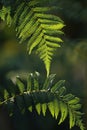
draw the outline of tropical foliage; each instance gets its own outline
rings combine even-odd
[[[2,88],[0,92],[0,105],[5,105],[8,109],[10,115],[11,117],[14,113],[14,106],[16,105],[22,113],[27,109],[32,113],[33,109],[34,107],[39,115],[42,113],[44,117],[46,115],[46,111],[49,110],[53,118],[58,119],[58,117],[60,118],[57,124],[61,124],[69,115],[69,123],[70,129],[75,125],[79,126],[81,130],[84,130],[84,126],[82,122],[82,115],[84,114],[79,111],[81,107],[80,100],[79,98],[71,94],[65,94],[66,89],[64,85],[65,80],[61,80],[56,83],[53,83],[55,76],[55,74],[49,75],[50,73],[50,67],[52,59],[56,49],[61,46],[62,41],[61,36],[63,33],[61,29],[65,26],[63,21],[57,16],[53,14],[53,11],[57,8],[54,6],[50,6],[49,3],[46,7],[45,3],[48,1],[44,0],[43,1],[37,0],[32,0],[28,2],[26,1],[20,3],[20,0],[14,1],[14,9],[12,5],[10,7],[10,0],[7,4],[7,6],[3,6],[1,10],[0,11],[0,18],[7,23],[7,25],[14,28],[16,32],[16,36],[20,43],[27,43],[27,51],[28,51],[30,55],[34,49],[35,53],[39,55],[40,59],[42,59],[45,65],[46,70],[47,72],[47,76],[46,80],[42,84],[39,79],[39,73],[37,72],[29,74],[27,79],[27,83],[23,83],[19,77],[16,78],[16,86],[5,88],[6,89]],[[1,1],[4,2],[3,0]]]

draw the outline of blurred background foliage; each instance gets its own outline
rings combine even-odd
[[[58,10],[56,10],[55,14],[61,17],[64,21],[66,25],[64,29],[65,34],[63,38],[64,42],[62,48],[59,48],[55,54],[55,55],[52,62],[51,69],[51,73],[56,73],[56,80],[63,79],[67,80],[66,84],[68,92],[72,93],[80,97],[83,105],[83,110],[81,111],[85,112],[84,119],[85,124],[86,122],[86,128],[87,126],[87,74],[87,14],[87,0],[54,0],[54,3],[50,1],[49,2],[50,4],[54,4],[58,5]],[[43,78],[43,80],[46,75],[45,68],[43,63],[37,56],[33,55],[33,54],[29,56],[26,50],[26,43],[22,44],[23,45],[18,44],[18,42],[15,36],[15,33],[13,29],[6,26],[5,22],[1,21],[0,22],[0,89],[5,86],[11,85],[9,78],[10,79],[15,83],[15,77],[19,74],[22,78],[26,78],[27,73],[36,71],[40,72]],[[60,126],[58,126],[56,121],[54,121],[48,111],[46,118],[41,115],[42,116],[37,116],[36,112],[31,113],[27,112],[25,114],[21,115],[19,111],[15,108],[15,114],[13,117],[9,118],[5,108],[1,107],[0,108],[0,130],[28,130],[29,127],[31,130],[35,129],[42,130],[66,129],[69,130],[68,125],[66,120],[65,123]],[[9,4],[9,0],[8,1],[8,5],[13,4],[14,0],[10,3]],[[5,0],[1,0],[5,5],[6,1]],[[73,130],[78,130],[78,128],[73,128]],[[3,4],[1,3],[0,3],[1,6]]]

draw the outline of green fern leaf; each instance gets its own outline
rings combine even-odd
[[[26,14],[26,12],[27,14],[29,9],[27,5],[26,7],[25,5],[24,10],[21,14],[19,18],[19,25],[20,25],[24,18],[25,18]],[[21,26],[19,26],[19,27],[20,27]]]
[[[53,118],[55,114],[54,102],[53,104],[53,102],[49,102],[48,104],[48,108],[52,116]]]
[[[39,88],[39,84],[38,77],[39,79],[39,74],[40,73],[36,72],[34,74],[34,90],[37,90],[38,92]]]
[[[51,89],[52,92],[55,92],[59,90],[61,86],[62,88],[63,84],[64,86],[65,80],[61,80],[55,84]]]
[[[39,2],[40,4],[40,0],[33,0],[29,2],[28,5],[30,6],[34,6],[38,4]]]
[[[68,102],[69,106],[71,104],[76,104],[81,100],[77,97],[75,97],[75,98],[69,101]]]
[[[58,24],[58,21],[56,21],[48,19],[43,19],[39,18],[38,21],[39,22],[43,25],[41,26],[46,26],[48,24],[52,24],[50,25],[57,24]],[[49,29],[45,27],[47,30]]]
[[[49,90],[52,85],[53,82],[55,77],[55,74],[52,74],[48,76],[45,81],[43,87],[43,89],[48,90]]]
[[[48,19],[61,22],[62,23],[64,22],[57,16],[50,14],[40,13],[36,13],[35,16],[39,18],[46,19]]]
[[[24,3],[23,1],[20,5],[20,7],[19,5],[14,16],[14,22],[13,20],[15,26],[16,24],[17,26],[17,21],[20,14],[23,9]]]
[[[10,13],[11,12],[11,8],[9,7],[4,7],[4,5],[0,11],[0,18],[4,21],[6,21],[7,25],[10,26],[11,26],[12,20]]]
[[[31,38],[30,39],[27,46],[29,47],[27,47],[29,51],[29,49],[30,45],[35,41],[40,34],[41,32],[41,27],[38,26],[38,22],[37,22],[32,26],[31,31],[29,31],[25,33],[27,35],[23,35],[21,41],[20,42],[24,41],[26,39],[30,36],[31,36],[31,34],[35,31],[35,32]],[[35,29],[36,29],[37,30],[35,30]]]
[[[32,51],[34,47],[35,47],[39,44],[42,39],[43,33],[41,32],[39,36],[38,35],[36,39],[30,47],[29,49],[29,53],[30,55]],[[30,43],[29,41],[28,46]]]
[[[19,39],[21,36],[22,32],[21,32],[24,28],[25,26],[28,22],[31,17],[32,17],[33,13],[31,10],[26,16],[24,19],[24,22],[23,20],[20,26],[18,26],[17,31],[17,37],[19,34]]]
[[[60,109],[59,102],[56,98],[54,101],[54,109],[55,113],[54,111],[55,117],[56,120],[59,114]]]
[[[41,112],[41,104],[39,103],[35,105],[36,110],[38,114],[39,116]]]
[[[64,101],[69,101],[75,98],[75,96],[71,94],[67,94],[63,97]]]
[[[61,23],[57,23],[59,24],[45,25],[47,24],[41,24],[41,27],[45,29],[52,30],[57,30],[62,29],[65,25]]]
[[[48,104],[44,103],[40,106],[42,107],[42,113],[44,117],[46,115],[47,105]]]
[[[75,115],[71,109],[69,109],[69,118],[70,130],[75,124]]]
[[[28,109],[31,113],[33,108],[32,107],[32,106],[29,106]]]
[[[46,12],[51,10],[55,8],[56,7],[36,7],[31,9],[35,12],[41,12],[39,13],[43,12]]]
[[[52,36],[56,34],[56,35],[60,35],[65,33],[59,30],[54,30],[56,31],[52,30],[51,31],[46,29],[44,31],[45,34],[50,35]]]
[[[61,124],[66,118],[68,114],[68,110],[67,105],[63,102],[61,101],[59,102],[60,104],[61,115],[60,120],[58,124]]]
[[[27,80],[27,91],[31,91],[32,89],[33,76],[32,72],[31,74],[28,75]]]
[[[55,37],[45,35],[45,40],[51,41],[54,42],[59,42],[57,43],[62,42],[63,42],[62,39]]]
[[[63,96],[65,94],[66,90],[66,88],[65,87],[61,87],[58,92],[59,97],[60,96]]]
[[[35,16],[33,16],[31,17],[29,22],[25,24],[24,28],[22,29],[20,34],[19,37],[20,38],[22,38],[22,40],[25,35],[28,30],[29,32],[28,28],[29,30],[33,25],[35,22]],[[29,17],[29,16],[28,15],[28,17]]]
[[[58,44],[58,43],[46,41],[47,46],[48,46],[53,48],[49,48],[51,49],[59,47],[60,47],[62,46]]]
[[[44,62],[47,73],[47,78],[49,76],[50,70],[50,65],[51,63],[50,58],[51,57],[47,56],[44,58]]]
[[[26,36],[30,36],[31,35],[33,36],[30,38],[30,40],[28,41],[28,44],[27,44],[27,50],[29,50],[31,45],[32,46],[32,43],[35,42],[35,40],[37,39],[37,37],[39,37],[40,33],[43,33],[41,32],[42,30],[41,30],[41,27],[39,27],[38,21],[32,27],[30,32],[27,32]],[[33,32],[36,32],[33,34]],[[33,48],[35,48],[33,47]],[[32,34],[33,34],[33,35]],[[36,38],[36,39],[35,39]],[[34,45],[34,44],[33,44]],[[37,44],[36,44],[37,45]]]
[[[79,110],[81,108],[81,104],[77,104],[73,105],[71,105],[69,106],[75,110]]]
[[[33,93],[32,97],[33,95],[33,97],[35,108],[38,114],[40,115],[41,111],[41,104],[39,102],[39,98],[38,100],[39,94],[40,93]]]
[[[52,93],[49,93],[47,94],[48,98],[48,104],[47,102],[48,108],[53,118],[54,116],[55,118],[55,114],[54,101],[55,98]]]
[[[18,86],[18,90],[19,88],[20,93],[23,93],[25,89],[25,87],[23,83],[21,81],[17,75],[16,79],[16,83]]]

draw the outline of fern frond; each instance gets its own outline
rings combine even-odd
[[[19,43],[22,43],[27,42],[27,49],[29,53],[30,55],[34,49],[37,55],[38,53],[38,55],[43,61],[44,62],[47,73],[47,77],[49,75],[50,71],[50,67],[51,63],[54,53],[58,47],[61,47],[60,43],[64,42],[61,40],[60,35],[64,33],[61,31],[64,26],[65,26],[63,21],[57,16],[52,14],[51,11],[54,10],[55,10],[55,6],[47,6],[45,7],[44,5],[46,1],[34,0],[33,1],[31,0],[32,1],[25,3],[27,2],[22,2],[20,5],[16,4],[17,5],[16,9],[12,9],[15,11],[11,13],[14,14],[12,21],[11,19],[11,15],[10,17],[11,9],[3,7],[2,10],[1,12],[0,10],[0,18],[1,16],[2,20],[6,20],[8,25],[9,24],[11,23],[15,26],[16,34],[17,38],[19,39]],[[39,2],[39,6],[38,4]],[[2,12],[2,16],[1,14]],[[6,16],[7,14],[7,18]]]
[[[39,76],[40,76],[38,72],[33,73],[29,74],[27,79],[27,83],[25,86],[24,84],[20,78],[18,77],[16,82],[17,86],[14,87],[14,89],[18,88],[18,91],[15,91],[14,95],[13,97],[9,88],[7,92],[7,89],[3,90],[3,95],[0,95],[0,105],[5,105],[7,108],[10,115],[11,117],[14,113],[14,106],[16,105],[19,110],[23,113],[27,110],[26,109],[30,111],[31,113],[33,110],[33,108],[36,109],[36,110],[39,115],[42,113],[44,117],[45,115],[46,117],[46,111],[49,110],[53,118],[57,119],[55,120],[59,119],[58,124],[59,126],[69,115],[69,123],[70,129],[76,125],[82,130],[85,130],[84,125],[82,121],[82,115],[84,114],[79,111],[81,107],[80,100],[75,96],[71,94],[65,94],[65,92],[66,88],[64,86],[65,80],[61,80],[58,82],[54,84],[53,83],[55,76],[55,74],[49,75],[45,81],[44,84],[41,84],[42,87],[39,86],[40,82],[39,81]]]

